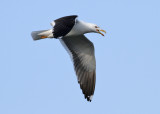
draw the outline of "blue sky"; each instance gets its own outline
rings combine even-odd
[[[20,0],[1,0],[0,3],[0,28],[1,34],[0,50],[1,54],[0,58],[0,114],[74,114],[90,113],[95,114],[160,114],[160,33],[160,0],[100,0],[96,1],[90,0],[68,0],[64,1],[58,0],[28,0],[24,1]],[[74,72],[72,63],[69,56],[58,40],[52,39],[48,39],[37,41],[33,41],[30,35],[31,31],[51,28],[50,23],[53,20],[63,16],[75,14],[79,15],[79,19],[87,22],[91,22],[96,24],[108,32],[104,38],[98,34],[91,33],[85,35],[94,43],[97,65],[97,76],[95,93],[91,103],[85,100],[79,86]]]

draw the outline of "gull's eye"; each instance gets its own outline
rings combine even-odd
[[[95,26],[95,28],[98,28],[98,26]]]

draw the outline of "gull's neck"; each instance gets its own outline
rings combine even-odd
[[[91,23],[83,22],[85,21],[76,20],[76,23],[72,29],[66,36],[72,36],[79,35],[91,32],[93,32],[92,28],[92,24]]]
[[[93,31],[92,28],[93,30],[92,25],[94,24],[90,23],[89,23],[82,21],[77,20],[77,26],[80,26],[78,27],[83,28],[85,34],[86,33],[93,32]]]

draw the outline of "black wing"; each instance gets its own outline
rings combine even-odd
[[[74,63],[74,69],[75,69],[78,80],[78,84],[79,83],[85,97],[88,101],[91,101],[94,93],[95,88],[96,74],[95,69],[96,71],[96,65],[94,53],[94,46],[92,42],[87,39],[84,35],[79,35],[81,36],[68,37],[64,37],[61,39],[60,40],[61,42],[64,46],[69,52],[71,55],[72,59]]]
[[[54,20],[55,24],[53,28],[53,34],[54,38],[56,38],[64,36],[69,33],[75,24],[75,19],[79,16],[75,15],[70,15],[72,16],[68,16],[62,17],[58,19]]]

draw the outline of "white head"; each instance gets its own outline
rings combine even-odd
[[[88,23],[90,28],[90,31],[93,32],[101,34],[103,36],[105,35],[99,31],[101,31],[105,33],[107,32],[96,25],[97,24]]]

